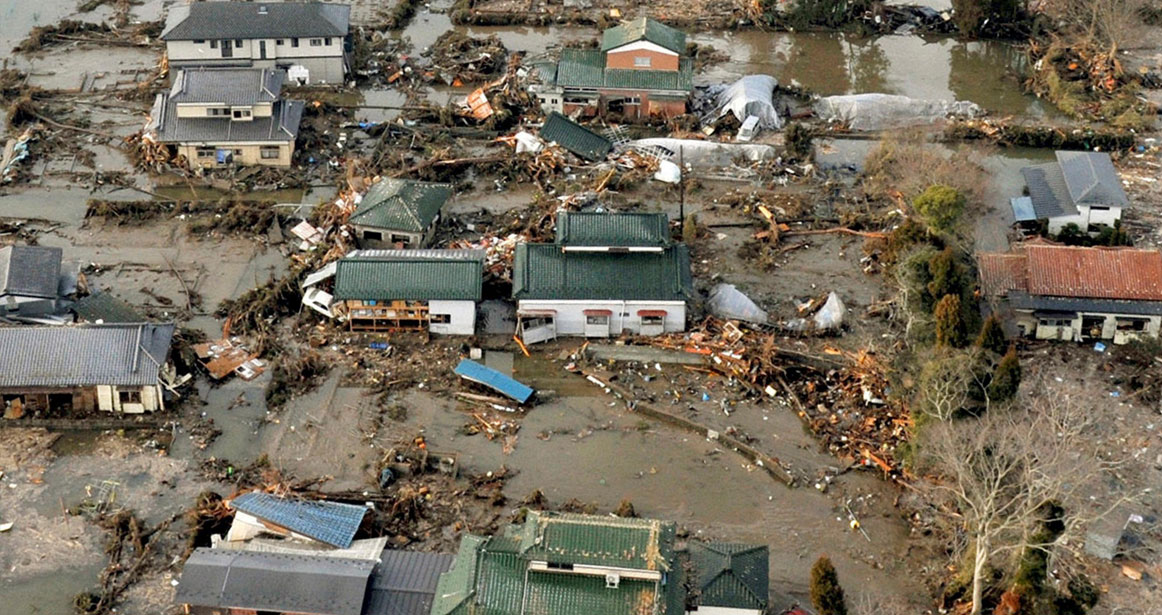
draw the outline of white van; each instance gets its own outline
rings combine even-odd
[[[749,142],[759,133],[759,117],[750,114],[742,124],[737,134],[736,141],[741,142]]]

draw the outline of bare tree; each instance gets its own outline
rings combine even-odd
[[[1150,0],[1056,0],[1050,4],[1052,12],[1062,19],[1078,28],[1082,34],[1090,37],[1106,46],[1113,52],[1126,47],[1132,41],[1136,40],[1146,27],[1142,12],[1151,4]]]
[[[1052,555],[1055,550],[1079,548],[1084,541],[1078,536],[1086,524],[1109,513],[1129,497],[1126,493],[1097,503],[1089,497],[1124,461],[1105,456],[1099,444],[1104,438],[1093,410],[1054,392],[1042,382],[1020,404],[1005,408],[995,408],[980,418],[939,424],[924,431],[921,463],[940,477],[926,485],[932,495],[951,499],[956,519],[965,532],[972,555],[972,613],[980,614],[985,577],[990,565],[996,566],[1001,556],[1029,548],[1044,549]],[[1050,504],[1065,508],[1065,531],[1049,544],[1033,543]]]
[[[970,404],[973,390],[980,392],[980,397],[987,400],[984,394],[984,383],[979,380],[974,368],[978,361],[978,349],[971,348],[963,351],[952,349],[939,349],[922,366],[919,380],[920,394],[919,410],[930,417],[942,421],[948,421]]]

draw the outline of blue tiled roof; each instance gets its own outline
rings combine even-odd
[[[341,503],[290,499],[259,492],[249,492],[233,499],[230,505],[235,509],[286,528],[294,532],[339,548],[349,547],[367,511],[366,507]]]
[[[458,376],[483,385],[493,389],[521,403],[526,402],[534,393],[533,389],[496,370],[467,359],[463,359],[454,371]]]

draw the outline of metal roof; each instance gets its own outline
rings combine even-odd
[[[112,325],[56,326],[29,326],[0,328],[0,388],[102,386],[145,386],[157,384],[159,369],[167,359],[175,326],[171,324],[118,324]]]
[[[1078,211],[1070,196],[1061,167],[1056,163],[1046,163],[1022,168],[1021,173],[1024,179],[1034,211],[1038,219],[1046,219],[1055,217],[1076,215]]]
[[[441,575],[450,569],[456,557],[451,554],[391,550],[383,550],[379,563],[372,572],[370,588],[362,615],[430,615],[438,582]]]
[[[551,112],[539,132],[539,136],[547,142],[555,142],[563,148],[586,160],[593,161],[604,159],[612,149],[612,142],[608,139],[556,112]]]
[[[488,538],[467,534],[461,538],[459,549],[449,570],[440,575],[430,615],[451,615],[462,612],[476,594],[479,554],[481,547],[489,542]]]
[[[767,545],[752,545],[733,543],[704,543],[691,541],[688,546],[698,592],[698,605],[703,606],[758,610],[765,610],[769,600],[769,553]]]
[[[384,178],[369,188],[349,220],[349,224],[411,232],[424,232],[436,218],[442,207],[452,195],[452,187],[447,184],[392,178]]]
[[[236,39],[316,37],[346,36],[349,29],[350,6],[343,4],[276,2],[195,2],[171,7],[167,16],[165,28],[161,35],[162,40]]]
[[[141,323],[148,320],[134,310],[129,304],[107,292],[92,294],[78,300],[72,305],[72,310],[79,320],[100,324]]]
[[[654,213],[560,212],[557,217],[556,243],[560,245],[602,247],[661,247],[670,244],[670,236],[668,216],[664,212]]]
[[[603,33],[601,50],[607,52],[621,46],[642,40],[648,41],[680,55],[686,54],[686,34],[682,31],[647,17],[641,17],[607,29]]]
[[[184,565],[175,596],[176,603],[207,607],[223,607],[264,611],[306,613],[325,613],[329,615],[361,615],[369,578],[376,565],[374,561],[314,556],[218,549],[198,548],[193,552]]]
[[[248,106],[260,103],[272,103],[278,99],[286,78],[286,71],[275,69],[251,68],[191,68],[178,71],[169,92],[170,100],[180,104],[208,104],[213,103],[234,106]]]
[[[568,48],[561,51],[556,74],[556,84],[566,88],[580,88],[674,92],[687,93],[693,89],[693,61],[689,58],[680,58],[678,71],[631,69],[606,69],[606,55],[598,50]]]
[[[519,537],[521,550],[525,558],[566,563],[601,565],[646,570],[665,571],[671,567],[673,554],[672,546],[677,526],[672,522],[648,519],[530,511],[525,523],[514,536]]]
[[[650,252],[617,253],[599,252],[564,252],[556,244],[518,244],[514,255],[513,297],[519,299],[574,300],[628,300],[683,301],[689,296],[692,286],[689,253],[684,245],[669,246],[660,253]]]
[[[1108,153],[1102,152],[1067,151],[1056,151],[1057,162],[1061,167],[1069,193],[1074,203],[1088,205],[1127,206],[1129,203],[1116,170]]]
[[[351,299],[384,301],[401,300],[425,301],[436,300],[455,300],[478,301],[482,298],[483,274],[483,259],[400,257],[355,257],[338,260],[333,297],[339,300]]]
[[[14,245],[0,248],[0,296],[6,295],[54,299],[58,297],[61,272],[62,249],[54,247]]]
[[[467,359],[462,359],[453,372],[462,378],[481,384],[497,391],[521,403],[525,403],[534,393],[533,389],[494,369]]]
[[[261,492],[249,492],[230,500],[230,507],[286,528],[291,531],[339,548],[349,547],[367,511],[363,506],[334,502],[284,498]]]
[[[199,118],[178,118],[176,110],[177,103],[166,94],[159,94],[151,112],[149,129],[156,131],[158,140],[165,143],[200,143],[219,144],[257,142],[293,142],[297,137],[305,105],[302,101],[280,100],[272,104],[272,112],[270,117],[255,117],[248,121],[234,121],[229,117]]]

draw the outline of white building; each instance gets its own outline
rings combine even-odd
[[[1025,180],[1028,196],[1011,200],[1016,223],[1047,222],[1049,233],[1056,235],[1069,224],[1074,224],[1084,233],[1098,233],[1102,226],[1112,227],[1120,220],[1122,211],[1129,203],[1109,155],[1103,152],[1057,151],[1055,162],[1022,168],[1021,172]]]
[[[161,37],[165,42],[170,65],[176,67],[193,66],[287,68],[298,65],[307,69],[309,83],[343,83],[347,70],[346,40],[349,30],[350,7],[342,4],[283,2],[248,2],[214,1],[182,4],[170,8]]]

